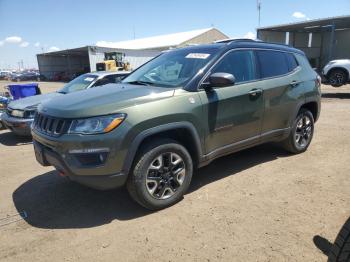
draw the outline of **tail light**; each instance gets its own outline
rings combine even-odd
[[[318,74],[315,80],[315,84],[319,91],[320,93],[321,91],[321,78]]]

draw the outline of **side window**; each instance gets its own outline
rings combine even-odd
[[[94,87],[105,85],[111,83],[105,76],[104,78],[97,80],[93,86]]]
[[[251,81],[256,79],[256,75],[254,55],[253,51],[249,51],[243,50],[245,51],[233,51],[224,56],[224,57],[215,67],[212,71],[212,73],[216,73],[220,72],[233,74],[236,79],[236,83]]]
[[[278,76],[286,74],[290,71],[288,66],[286,57],[284,52],[266,50],[259,50],[257,51],[256,51],[259,63],[260,72],[261,78],[266,78]]]
[[[124,75],[116,74],[114,75],[109,75],[104,78],[108,79],[108,82],[111,83],[117,83],[119,82],[124,78],[126,77]]]
[[[297,66],[298,68],[298,64],[295,57],[292,53],[285,53],[285,54],[287,61],[289,69],[290,72],[294,70]]]

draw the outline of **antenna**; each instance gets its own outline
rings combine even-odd
[[[258,27],[260,27],[261,17],[261,0],[257,0],[257,4],[258,16]]]

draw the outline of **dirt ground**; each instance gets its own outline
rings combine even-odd
[[[181,202],[167,209],[157,212],[146,211],[131,200],[125,189],[103,192],[97,191],[72,183],[61,177],[50,167],[42,167],[35,161],[31,140],[16,137],[7,131],[0,131],[0,261],[167,261],[326,261],[327,257],[321,250],[327,252],[325,245],[333,242],[341,227],[350,215],[350,85],[336,89],[324,85],[321,117],[317,123],[313,141],[308,151],[299,155],[289,155],[274,145],[265,145],[243,151],[217,160],[208,166],[197,171],[193,179],[190,190]],[[55,91],[63,83],[40,83],[43,92]],[[8,217],[24,211],[28,217],[22,219],[18,216]],[[7,84],[0,81],[0,88]]]

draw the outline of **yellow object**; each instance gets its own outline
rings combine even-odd
[[[109,132],[121,124],[124,119],[125,118],[120,117],[119,118],[115,118],[104,130],[104,132]]]

